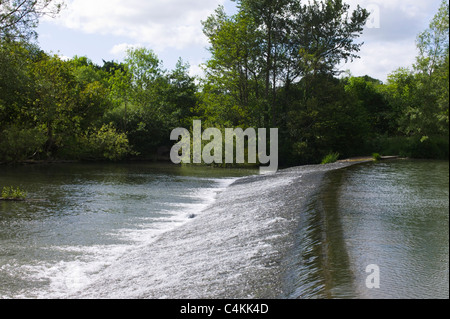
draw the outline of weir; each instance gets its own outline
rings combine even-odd
[[[173,231],[165,233],[156,241],[124,256],[120,262],[109,267],[98,281],[88,287],[76,297],[137,298],[184,298],[188,299],[219,298],[278,298],[292,294],[285,282],[291,265],[287,258],[295,247],[295,236],[303,213],[310,198],[320,187],[324,174],[329,171],[346,167],[352,164],[338,163],[324,166],[309,166],[283,170],[274,175],[254,176],[241,178],[217,196],[216,201],[189,223]],[[133,273],[128,276],[128,269],[133,269]]]
[[[30,168],[13,168],[14,173],[6,172],[6,182],[9,178],[39,181],[39,189],[30,188],[31,194],[53,190],[55,194],[48,202],[18,203],[3,202],[0,206],[0,217],[7,240],[2,240],[2,248],[11,253],[0,257],[0,280],[9,284],[1,286],[0,297],[144,299],[235,299],[322,298],[448,298],[448,162],[395,160],[357,165],[351,162],[290,168],[271,175],[251,175],[254,171],[212,179],[213,174],[223,174],[230,171],[199,167],[173,166],[163,175],[163,167],[153,167],[158,174],[150,174],[152,166],[137,165],[62,167],[48,176],[48,169]],[[23,238],[35,245],[22,246]],[[78,199],[86,198],[87,206]]]

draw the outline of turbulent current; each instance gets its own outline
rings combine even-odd
[[[90,167],[87,173],[85,167],[50,172],[37,168],[8,172],[0,176],[0,183],[25,178],[24,186],[36,187],[33,200],[27,203],[0,203],[0,298],[203,298],[423,298],[448,298],[448,162],[393,161],[381,163],[350,164],[339,163],[320,166],[306,166],[282,170],[274,175],[258,176],[252,171],[228,171],[225,175],[214,170],[190,171],[133,166],[117,169]],[[366,268],[370,263],[380,266],[381,289],[366,288]],[[39,198],[53,191],[54,197]]]

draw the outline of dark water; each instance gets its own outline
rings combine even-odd
[[[313,195],[310,204],[303,215],[297,238],[296,257],[306,267],[296,267],[293,271],[297,273],[296,290],[289,297],[353,298],[449,298],[449,169],[448,162],[425,161],[392,161],[371,164],[363,164],[331,172],[325,175],[320,191]],[[370,273],[366,273],[366,266],[375,264],[380,268],[380,289],[367,289],[366,280]],[[306,290],[301,282],[310,282]]]
[[[327,185],[322,195],[325,214],[328,220],[332,220],[333,226],[332,234],[333,250],[343,252],[330,261],[338,265],[345,265],[345,275],[354,279],[354,289],[356,296],[366,298],[449,298],[449,162],[405,161],[390,162],[359,166],[340,171],[327,177]],[[380,266],[380,289],[369,290],[362,284],[368,275],[364,270],[370,263]],[[333,294],[345,296],[345,292],[339,291],[340,284],[336,284],[336,291],[331,290]]]
[[[390,161],[355,165],[339,164],[293,168],[268,176],[254,176],[254,171],[167,167],[142,164],[122,165],[76,165],[45,167],[0,168],[0,184],[19,185],[29,191],[32,201],[25,203],[0,203],[0,298],[449,298],[449,258],[449,162],[425,161]],[[366,285],[366,267],[372,264],[378,265],[380,270],[380,289],[369,289]]]

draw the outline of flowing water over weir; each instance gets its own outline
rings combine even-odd
[[[99,179],[51,186],[79,192],[73,196],[91,198],[89,203],[81,207],[65,197],[66,217],[49,215],[39,220],[27,216],[20,218],[20,207],[0,207],[0,230],[17,228],[17,232],[7,231],[0,239],[0,298],[293,298],[448,298],[448,162],[393,161],[384,163],[354,165],[347,163],[293,168],[281,171],[275,175],[257,176],[250,172],[230,172],[225,176],[210,177],[212,170],[199,173],[149,173],[147,168],[138,174],[134,169],[108,183],[108,171]],[[381,267],[381,289],[370,290],[365,286],[366,268],[371,263]],[[15,209],[19,212],[6,217],[8,209]],[[112,203],[107,212],[103,206],[107,202]],[[46,209],[60,210],[59,206]]]
[[[291,297],[294,292],[290,282],[286,276],[290,270],[302,265],[291,264],[292,260],[289,255],[293,251],[295,243],[295,233],[299,226],[301,212],[305,210],[309,198],[318,191],[324,172],[344,165],[339,164],[322,168],[314,167],[306,167],[284,171],[274,176],[256,176],[240,179],[225,191],[219,194],[214,204],[194,220],[171,232],[165,233],[156,241],[123,255],[120,260],[101,273],[98,279],[72,297],[139,298],[266,298]],[[300,294],[296,297],[318,296],[321,283],[308,278],[307,285],[315,286],[311,293]]]

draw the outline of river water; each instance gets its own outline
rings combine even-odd
[[[0,202],[0,298],[379,298],[448,298],[449,294],[449,167],[448,162],[432,161],[405,161],[401,160],[353,165],[340,163],[321,166],[308,166],[281,170],[277,175],[257,176],[257,171],[216,169],[200,167],[177,167],[159,164],[75,164],[44,166],[0,167],[0,185],[20,186],[30,194],[27,202]],[[366,267],[375,264],[379,267],[380,289],[368,289]]]

